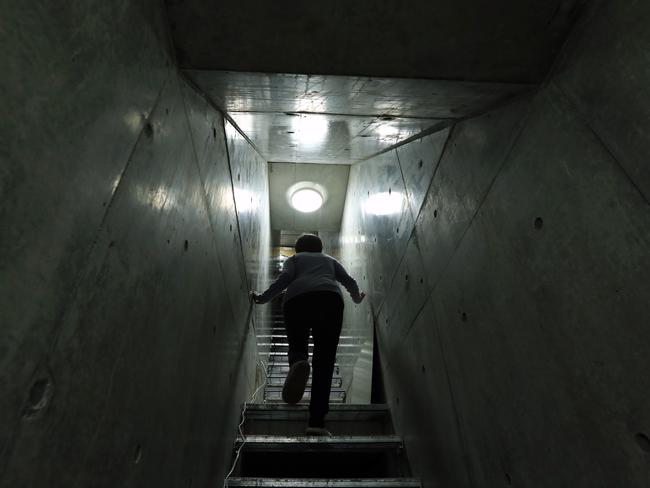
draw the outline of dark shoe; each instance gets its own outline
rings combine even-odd
[[[317,436],[332,437],[332,434],[328,430],[323,427],[307,427],[305,434],[307,436]]]
[[[295,362],[291,365],[285,381],[282,393],[282,397],[285,402],[289,404],[296,404],[302,399],[309,376],[310,372],[310,367],[308,361],[304,360]]]

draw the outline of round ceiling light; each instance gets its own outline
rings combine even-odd
[[[309,213],[317,210],[323,205],[323,196],[317,191],[310,188],[303,188],[294,192],[291,197],[291,205],[297,210],[304,213]]]

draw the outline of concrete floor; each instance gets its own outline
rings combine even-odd
[[[650,8],[643,2],[505,2],[499,15],[436,1],[448,30],[429,35],[447,41],[428,48],[406,29],[413,17],[424,23],[431,10],[362,9],[339,27],[341,44],[329,58],[298,49],[282,60],[255,51],[253,46],[282,50],[281,35],[264,44],[255,34],[266,11],[225,6],[227,12],[253,16],[233,31],[233,17],[222,17],[229,29],[207,45],[200,2],[121,1],[109,3],[93,1],[57,5],[47,2],[2,5],[0,159],[0,486],[211,486],[220,484],[229,464],[240,404],[258,385],[254,327],[265,309],[251,309],[246,294],[267,284],[270,240],[267,158],[178,68],[443,78],[475,82],[534,84],[534,89],[352,165],[341,232],[337,253],[370,294],[363,306],[346,306],[346,327],[378,340],[387,399],[415,472],[427,486],[608,486],[645,487],[650,476],[649,350],[650,281],[650,165],[650,62]],[[383,59],[370,47],[346,57],[346,46],[361,32],[397,40]],[[285,43],[304,38],[303,26],[286,32]],[[281,22],[313,17],[312,6]],[[331,32],[331,24],[312,21],[309,28]],[[402,32],[385,28],[388,11]],[[312,45],[321,53],[322,32]],[[226,49],[243,38],[242,50]]]

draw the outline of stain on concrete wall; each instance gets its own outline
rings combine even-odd
[[[408,193],[409,170],[398,172],[410,145],[352,167],[342,254],[368,276],[388,398],[399,432],[404,435],[412,464],[427,485],[480,486],[645,486],[650,473],[643,441],[650,430],[647,350],[650,345],[647,320],[650,310],[649,262],[650,226],[644,164],[639,159],[647,142],[646,64],[639,58],[650,11],[641,1],[626,6],[601,3],[579,24],[549,80],[531,97],[453,126],[419,212],[411,218],[385,194]],[[379,217],[364,212],[373,196],[382,194],[392,215]]]
[[[4,104],[1,184],[0,287],[0,485],[5,486],[202,486],[222,480],[229,459],[240,403],[254,386],[256,349],[247,294],[249,281],[261,273],[249,263],[264,256],[243,258],[240,236],[256,235],[256,249],[268,248],[268,205],[261,204],[245,216],[235,201],[222,116],[191,90],[173,70],[160,3],[142,1],[111,5],[22,6],[4,17],[15,23],[1,27],[10,37],[7,71],[1,80]],[[257,188],[260,203],[267,199],[265,173],[249,173],[242,184]],[[238,222],[247,224],[241,235]]]

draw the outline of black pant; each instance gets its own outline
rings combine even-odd
[[[315,291],[296,296],[284,304],[284,314],[289,346],[288,356],[290,365],[298,361],[308,359],[308,345],[310,330],[313,336],[314,344],[312,363],[312,380],[309,425],[313,427],[323,427],[325,416],[329,410],[329,399],[337,347],[341,331],[344,305],[341,297],[337,292],[323,291]]]

